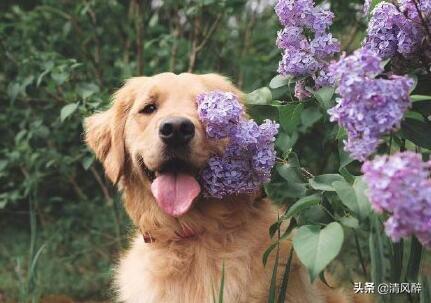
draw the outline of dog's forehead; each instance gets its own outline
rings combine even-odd
[[[204,82],[199,75],[187,74],[182,74],[178,75],[171,73],[165,73],[150,77],[149,77],[145,84],[139,92],[142,93],[163,99],[167,98],[171,95],[175,95],[194,96],[200,93],[208,90]]]

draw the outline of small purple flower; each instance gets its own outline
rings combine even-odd
[[[320,58],[326,58],[335,54],[339,52],[340,50],[340,44],[337,39],[334,38],[331,33],[327,33],[329,34],[324,34],[317,36],[312,40],[310,44],[311,52]]]
[[[260,133],[259,131],[259,127],[255,121],[251,120],[243,120],[238,123],[236,127],[232,130],[230,139],[233,144],[240,146],[244,149],[249,150],[255,148],[259,143],[259,137]]]
[[[259,127],[259,143],[262,145],[272,143],[275,141],[275,138],[278,133],[278,131],[279,125],[276,123],[268,119],[267,119],[263,121],[263,122]]]
[[[310,19],[311,28],[317,35],[321,35],[325,33],[327,29],[331,26],[333,21],[334,15],[331,11],[322,7],[315,7],[314,9],[313,7],[312,15]]]
[[[374,209],[378,212],[388,211],[391,215],[385,224],[386,233],[395,241],[399,241],[401,238],[415,235],[423,245],[429,248],[431,247],[431,181],[430,177],[431,169],[431,162],[422,162],[421,155],[411,152],[404,152],[389,156],[381,156],[377,157],[372,161],[365,162],[362,167],[364,178],[368,185],[368,190],[367,194]]]
[[[350,56],[343,58],[329,68],[338,85],[337,92],[341,97],[337,101],[336,106],[328,110],[331,121],[337,121],[340,126],[346,129],[348,138],[345,142],[345,149],[355,159],[363,161],[375,151],[380,142],[380,138],[392,130],[398,128],[405,112],[410,106],[409,92],[413,84],[412,80],[406,77],[394,76],[388,79],[376,79],[377,74],[382,71],[381,60],[374,52],[366,49],[360,49]]]
[[[329,66],[329,71],[332,76],[336,78],[341,82],[349,82],[353,79],[366,77],[367,78],[373,78],[384,71],[381,65],[382,60],[376,53],[365,48],[362,48],[354,52],[354,54],[346,57],[344,56],[337,62],[334,63]]]
[[[218,139],[226,138],[233,127],[239,122],[242,115],[244,114],[243,109],[238,99],[234,94],[228,92],[214,91],[213,92],[202,94],[197,97],[198,109],[198,113],[202,123],[206,126],[206,130],[208,137]]]
[[[309,44],[306,38],[303,34],[303,29],[299,27],[293,26],[288,26],[278,32],[277,39],[276,43],[278,48],[283,49],[292,48],[290,47],[299,48],[306,48]]]
[[[281,24],[285,26],[293,26],[297,25],[302,27],[309,24],[314,4],[314,0],[279,0],[275,7],[275,10],[279,18]]]
[[[263,179],[259,183],[265,183],[270,181],[272,167],[275,165],[276,157],[274,150],[274,144],[268,144],[266,145],[262,145],[258,147],[256,152],[252,159],[252,166],[254,171],[256,175]]]
[[[408,58],[415,54],[420,47],[424,34],[423,30],[410,20],[405,18],[398,21],[398,25],[400,29],[397,35],[397,51],[405,57]]]
[[[328,67],[324,67],[317,73],[314,75],[313,76],[314,82],[315,80],[315,87],[318,89],[327,86],[333,86],[335,82],[333,75],[329,72]]]
[[[215,92],[210,92],[200,95],[197,99],[199,116],[206,129],[208,137],[212,139],[228,138],[228,145],[222,155],[213,155],[209,160],[207,165],[203,170],[200,177],[207,196],[219,198],[229,195],[254,192],[264,183],[270,181],[271,170],[275,163],[274,141],[278,131],[278,124],[266,119],[260,126],[255,121],[244,119],[241,105],[235,96],[229,93]]]
[[[294,48],[285,49],[282,59],[279,64],[278,73],[284,76],[288,76],[291,75],[297,77],[306,76],[315,72],[319,69],[320,65],[311,52],[299,50]]]
[[[340,43],[331,34],[327,32],[332,23],[334,15],[330,10],[322,6],[315,6],[314,0],[279,0],[275,6],[275,10],[281,23],[285,28],[279,31],[276,44],[282,51],[282,58],[279,64],[278,73],[284,76],[299,77],[310,76],[314,79],[319,78],[319,84],[316,83],[316,88],[320,88],[323,84],[330,83],[319,76],[321,70],[327,68],[327,60],[340,51]]]
[[[402,13],[407,16],[407,18],[412,20],[413,21],[417,22],[421,22],[421,19],[419,15],[418,9],[425,18],[426,20],[429,15],[430,15],[431,11],[431,2],[428,0],[398,0],[399,4],[399,7]]]
[[[206,195],[217,198],[223,198],[224,196],[242,193],[252,193],[262,184],[256,182],[251,174],[251,168],[248,162],[241,159],[237,159],[225,157],[215,156],[209,159],[207,167],[201,172],[201,177]]]
[[[373,11],[368,27],[367,33],[367,37],[365,41],[365,47],[370,49],[384,59],[394,56],[397,51],[397,36],[398,30],[395,25],[397,21],[402,15],[392,3],[382,2],[377,5]]]
[[[364,46],[377,54],[384,59],[390,58],[398,54],[403,56],[409,58],[420,51],[421,44],[426,32],[426,27],[431,27],[430,21],[431,13],[431,5],[429,0],[400,0],[395,4],[384,2],[378,4],[372,12],[367,32],[367,36],[364,42]],[[426,20],[427,24],[423,24],[422,20]],[[422,19],[419,14],[418,9],[423,17]]]

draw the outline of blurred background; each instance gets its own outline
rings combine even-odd
[[[37,0],[17,1],[1,0],[0,6],[0,302],[90,302],[107,301],[111,297],[110,284],[112,267],[119,253],[127,244],[128,237],[133,230],[123,210],[119,196],[105,178],[101,167],[83,144],[82,119],[86,116],[107,106],[111,95],[129,77],[140,75],[151,75],[166,71],[203,73],[218,72],[229,77],[246,92],[265,85],[275,76],[280,54],[275,45],[276,34],[280,26],[273,10],[274,0],[143,0]],[[332,31],[346,50],[356,49],[365,29],[360,13],[362,1],[332,0],[323,4],[330,5],[336,16]]]

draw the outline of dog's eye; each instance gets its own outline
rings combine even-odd
[[[155,104],[147,104],[144,108],[140,110],[140,113],[145,114],[150,114],[156,111],[157,108]]]

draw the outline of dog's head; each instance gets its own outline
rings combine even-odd
[[[196,178],[199,172],[206,164],[211,155],[220,152],[223,147],[222,143],[207,139],[204,128],[198,119],[196,96],[202,93],[215,90],[232,92],[241,98],[243,94],[225,78],[214,74],[201,75],[164,73],[151,77],[139,77],[130,79],[115,93],[112,105],[108,110],[92,115],[85,120],[86,142],[103,164],[106,174],[113,183],[123,182],[127,185],[127,180],[132,178],[148,189],[148,193],[153,195],[159,206],[166,213],[172,216],[180,216],[186,213],[201,190]]]

